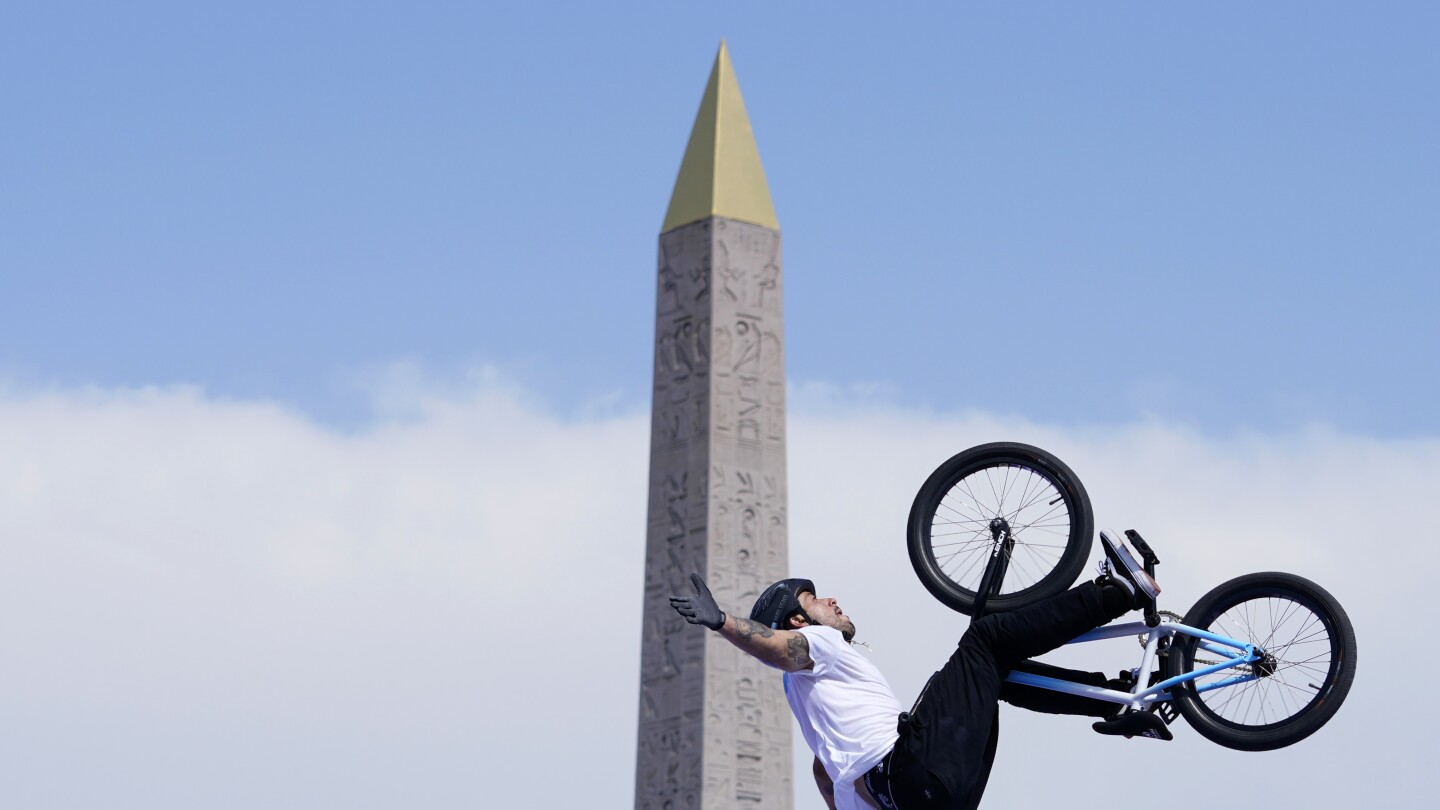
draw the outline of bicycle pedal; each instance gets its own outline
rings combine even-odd
[[[1173,735],[1169,730],[1166,723],[1149,712],[1139,711],[1132,711],[1111,719],[1092,724],[1092,729],[1101,734],[1131,738],[1136,736],[1167,741],[1173,740]]]
[[[1144,561],[1151,566],[1158,565],[1160,561],[1154,551],[1135,529],[1126,529],[1124,534],[1131,544],[1141,555]],[[1153,569],[1149,572],[1153,575]]]
[[[1152,705],[1152,711],[1156,714],[1160,716],[1167,726],[1173,723],[1175,719],[1179,716],[1179,712],[1176,706],[1171,702],[1167,701],[1158,703]]]

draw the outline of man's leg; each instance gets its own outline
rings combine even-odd
[[[1120,712],[1123,707],[1119,704],[1094,698],[1004,681],[1001,686],[1000,699],[1014,706],[1035,712],[1108,718]],[[1067,669],[1027,659],[1013,666],[1012,670],[1098,687],[1120,688],[1123,684],[1111,682],[1103,673]]]
[[[989,615],[972,625],[960,643],[982,644],[1006,671],[1025,660],[1036,657],[1064,645],[1076,637],[1124,615],[1134,608],[1129,594],[1115,587],[1102,588],[1091,581],[1068,591],[1020,610]]]
[[[1015,664],[1057,648],[1077,636],[1131,610],[1132,598],[1119,589],[1088,583],[1021,610],[987,616],[971,625],[946,665],[932,678],[915,707],[913,721],[896,746],[896,769],[917,778],[929,772],[946,787],[957,806],[972,806],[979,798],[988,775],[987,748],[993,753],[992,732],[1004,678]]]

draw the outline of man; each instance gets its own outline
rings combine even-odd
[[[691,623],[706,626],[765,664],[784,670],[785,694],[816,760],[813,773],[830,810],[921,810],[925,808],[975,808],[983,793],[997,744],[998,700],[1040,711],[1108,716],[1120,709],[1115,704],[1005,683],[1006,675],[1016,667],[1106,686],[1103,674],[1065,671],[1026,660],[1063,645],[1075,637],[1152,602],[1161,590],[1123,543],[1105,532],[1099,533],[1107,555],[1098,579],[1021,610],[989,615],[973,623],[946,664],[932,676],[910,712],[903,712],[891,688],[871,661],[850,647],[856,627],[834,598],[819,598],[809,580],[789,579],[774,583],[759,597],[748,620],[723,613],[699,575],[690,575],[697,593],[692,597],[671,597],[672,607]],[[1134,733],[1134,729],[1116,731],[1118,720],[1095,724],[1104,733]]]

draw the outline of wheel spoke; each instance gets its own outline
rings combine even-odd
[[[1295,718],[1312,706],[1321,691],[1311,684],[1328,679],[1333,659],[1334,640],[1324,618],[1308,605],[1286,595],[1277,594],[1244,598],[1218,611],[1214,619],[1206,623],[1213,631],[1254,645],[1268,655],[1267,672],[1258,665],[1231,668],[1201,678],[1196,683],[1218,683],[1241,671],[1258,675],[1257,679],[1202,693],[1192,692],[1207,710],[1227,722],[1241,726],[1269,726]],[[1197,642],[1187,642],[1183,660],[1192,668],[1200,663],[1196,659]],[[1291,679],[1298,677],[1303,686]]]
[[[1084,517],[1077,510],[1085,501],[1082,490],[1070,485],[1024,455],[1001,454],[958,465],[956,474],[930,505],[924,550],[934,576],[973,599],[989,562],[1001,520],[1008,529],[1010,542],[1006,573],[998,593],[1009,596],[1051,583],[1062,565],[1068,569],[1074,564],[1067,551],[1075,541],[1072,537]]]

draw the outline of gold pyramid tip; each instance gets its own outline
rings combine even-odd
[[[722,40],[689,139],[661,232],[713,216],[729,218],[778,230],[778,223],[750,123],[724,40]]]

